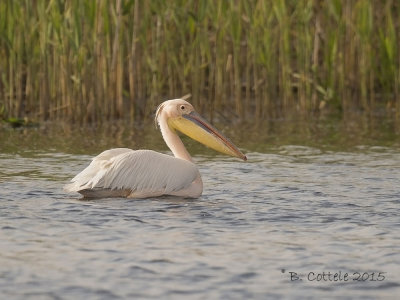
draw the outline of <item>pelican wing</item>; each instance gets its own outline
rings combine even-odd
[[[134,192],[157,193],[166,194],[184,189],[190,186],[192,182],[196,179],[199,173],[197,168],[193,163],[149,150],[140,150],[134,151],[130,149],[122,148],[118,148],[106,151],[95,157],[89,166],[79,174],[72,179],[72,183],[64,187],[68,191],[80,191],[90,189],[99,189],[126,190]]]

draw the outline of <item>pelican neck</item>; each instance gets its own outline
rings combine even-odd
[[[176,131],[170,128],[167,121],[165,117],[164,118],[160,118],[159,124],[162,135],[165,142],[176,158],[178,158],[193,162],[192,158],[187,150],[184,145],[182,141],[176,132]]]

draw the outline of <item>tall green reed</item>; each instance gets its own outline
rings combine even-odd
[[[267,117],[284,116],[291,112],[307,115],[324,110],[337,110],[345,112],[361,110],[371,114],[383,107],[400,115],[400,2],[392,0],[379,1],[367,0],[339,1],[304,0],[202,1],[192,0],[152,1],[118,0],[114,1],[44,0],[2,0],[0,5],[0,111],[6,116],[29,117],[35,119],[63,119],[75,122],[88,122],[119,118],[140,119],[151,116],[160,101],[191,93],[193,102],[199,110],[217,118],[233,116],[258,120]]]

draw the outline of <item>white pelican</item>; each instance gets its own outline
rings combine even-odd
[[[246,160],[246,156],[234,145],[196,112],[191,104],[182,99],[167,100],[159,105],[156,112],[155,123],[159,125],[163,138],[175,157],[149,150],[133,150],[125,148],[118,148],[105,151],[93,159],[90,165],[72,179],[70,183],[63,188],[70,192],[78,192],[87,198],[114,197],[144,198],[168,195],[196,198],[202,194],[203,184],[199,171],[176,132],[179,131],[219,152]]]

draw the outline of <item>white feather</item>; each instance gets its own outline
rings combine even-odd
[[[93,159],[90,165],[80,173],[73,178],[71,184],[65,186],[65,190],[70,191],[80,192],[87,189],[94,190],[101,190],[105,189],[116,190],[125,190],[147,194],[169,194],[186,189],[199,177],[199,171],[195,164],[185,160],[173,157],[150,150],[133,150],[125,148],[118,148],[105,151]]]
[[[155,119],[156,124],[158,124],[165,142],[172,152],[174,157],[148,150],[139,150],[135,151],[125,148],[118,148],[105,151],[93,159],[89,166],[73,178],[71,183],[63,187],[67,191],[80,193],[85,197],[95,198],[112,197],[129,197],[142,198],[160,196],[164,194],[185,197],[199,197],[203,190],[203,183],[197,167],[192,163],[192,159],[176,132],[177,128],[170,128],[168,120],[178,120],[184,118],[192,121],[194,125],[207,130],[209,137],[218,138],[226,148],[223,153],[227,153],[246,160],[246,156],[242,153],[220,133],[196,114],[192,105],[183,99],[175,99],[163,102],[157,109]],[[210,146],[208,139],[204,139],[203,143]]]

